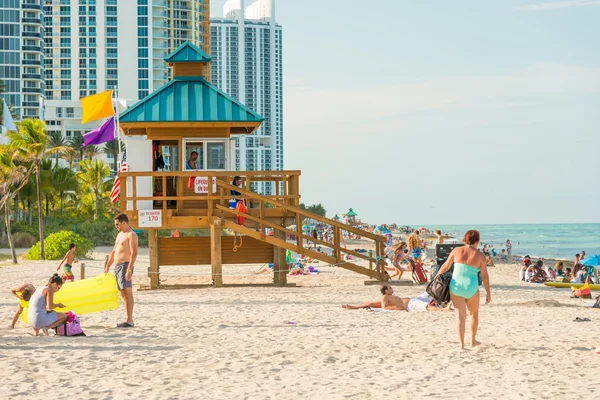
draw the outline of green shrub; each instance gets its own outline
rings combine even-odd
[[[44,242],[45,246],[45,258],[48,260],[57,260],[62,259],[68,250],[68,245],[71,243],[75,243],[76,247],[76,257],[85,257],[95,248],[89,240],[69,231],[61,231],[52,234],[47,237]],[[38,241],[25,255],[25,259],[30,260],[40,260],[40,244]]]
[[[36,237],[28,233],[24,232],[18,232],[14,234],[13,234],[12,238],[14,247],[17,248],[29,248],[33,246],[36,242],[37,241]]]

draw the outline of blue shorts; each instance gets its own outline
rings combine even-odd
[[[123,290],[126,288],[132,288],[132,279],[127,281],[125,277],[129,263],[130,262],[122,262],[115,265],[115,273],[117,285],[118,290]],[[132,275],[133,273],[133,267],[132,269]]]

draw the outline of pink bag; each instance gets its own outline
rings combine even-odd
[[[67,317],[67,321],[55,328],[57,336],[86,336],[81,327],[79,317],[75,314],[70,311],[66,313]]]

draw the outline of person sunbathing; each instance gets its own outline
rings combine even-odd
[[[342,305],[342,308],[350,310],[380,308],[386,310],[409,311],[428,311],[432,312],[439,311],[450,311],[450,305],[444,308],[438,306],[432,298],[425,292],[424,292],[417,296],[410,298],[404,298],[393,295],[394,291],[392,286],[386,285],[382,285],[380,289],[383,296],[381,300],[379,301],[368,302],[360,305],[350,305],[348,304]]]

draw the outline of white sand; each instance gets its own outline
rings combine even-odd
[[[305,399],[462,398],[501,398],[512,399],[565,398],[598,399],[600,356],[593,350],[600,345],[600,311],[582,307],[591,300],[569,299],[570,291],[518,282],[516,267],[504,265],[491,270],[493,303],[482,307],[478,339],[484,343],[476,349],[458,350],[454,313],[425,313],[349,311],[341,309],[341,303],[357,303],[380,298],[377,286],[363,286],[364,277],[333,267],[320,267],[321,275],[289,278],[297,288],[233,288],[135,292],[135,329],[126,330],[114,328],[125,317],[122,305],[119,310],[81,316],[81,321],[87,337],[31,337],[20,320],[15,331],[7,328],[17,304],[8,289],[24,282],[42,285],[54,271],[57,262],[22,262],[18,267],[5,263],[0,268],[0,307],[2,323],[0,330],[0,397],[10,399],[57,397],[108,399]],[[225,282],[270,282],[270,275],[247,277],[256,266],[225,266],[223,271],[241,276],[225,277]],[[147,251],[140,256],[134,278],[135,285],[147,283]],[[95,260],[87,261],[89,277],[100,273],[104,253],[94,253]],[[397,294],[412,297],[425,289],[416,287],[396,287]],[[166,268],[162,271],[197,271],[207,275],[209,266],[190,268]],[[589,317],[593,322],[572,322],[577,317]],[[569,307],[556,307],[546,300],[555,300]],[[188,281],[192,278],[178,277],[167,281]],[[193,282],[210,280],[207,276]],[[74,267],[78,279],[79,267]]]

